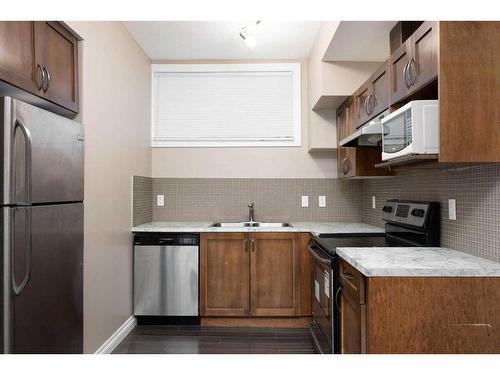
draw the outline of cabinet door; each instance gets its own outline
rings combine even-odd
[[[371,92],[370,87],[370,83],[368,80],[364,85],[359,88],[354,94],[354,99],[355,103],[354,108],[355,112],[354,113],[354,121],[356,128],[364,124],[369,118],[369,113],[367,104],[369,96]]]
[[[78,49],[76,37],[73,35],[57,22],[35,22],[35,53],[36,63],[46,70],[46,77],[45,84],[42,90],[43,97],[72,111],[78,112]]]
[[[390,80],[389,101],[390,105],[395,104],[409,94],[410,87],[409,83],[406,78],[406,69],[411,57],[411,41],[408,40],[398,48],[389,58]]]
[[[342,354],[359,354],[364,352],[363,337],[364,310],[365,306],[356,301],[350,294],[346,293],[340,292],[338,296],[340,308],[340,350]]]
[[[338,155],[338,173],[339,177],[351,177],[356,176],[356,148],[350,147],[339,147],[337,155]]]
[[[438,77],[438,39],[439,35],[438,26],[438,22],[424,22],[415,32],[410,38],[412,51],[412,55],[408,69],[408,74],[412,84],[411,88],[411,92],[416,91]]]
[[[298,233],[275,233],[260,233],[252,234],[250,238],[251,260],[250,268],[251,272],[251,315],[256,316],[300,316],[300,238]]]
[[[346,117],[347,113],[345,105],[342,105],[337,111],[337,128],[338,142],[339,142],[348,136]]]
[[[200,257],[200,316],[247,316],[249,309],[249,269],[248,236],[244,233],[213,233],[209,234],[201,234]]]
[[[371,97],[369,100],[369,115],[370,119],[376,116],[386,110],[389,106],[389,83],[388,60],[370,77],[370,91]]]
[[[12,21],[2,21],[0,24],[0,79],[10,83],[15,86],[33,93],[39,93],[34,81],[35,66],[34,45],[33,39],[34,37],[33,22],[28,21],[24,22]],[[40,86],[41,88],[41,75],[37,77]]]
[[[354,120],[355,112],[355,102],[352,97],[346,102],[345,109],[347,135],[349,135],[353,134],[356,130],[356,125]]]

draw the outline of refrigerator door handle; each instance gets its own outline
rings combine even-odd
[[[26,253],[25,260],[25,273],[24,277],[22,281],[19,285],[16,283],[15,270],[15,245],[14,241],[15,231],[15,214],[16,210],[13,210],[12,218],[11,233],[11,242],[10,240],[12,250],[11,261],[12,284],[14,295],[15,296],[19,295],[27,285],[31,276],[31,272],[32,244],[31,227],[32,221],[32,216],[31,207],[27,207],[24,209],[26,214],[25,227],[25,249]]]
[[[25,204],[30,205],[31,203],[31,185],[32,165],[31,152],[32,146],[31,148],[32,143],[30,131],[26,127],[20,119],[16,119],[14,129],[14,135],[17,128],[19,128],[23,133],[25,141],[25,186],[26,190],[25,194],[26,196],[26,200]],[[15,158],[14,161],[15,164]]]

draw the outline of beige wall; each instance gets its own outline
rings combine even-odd
[[[151,151],[149,147],[150,125],[150,61],[120,22],[68,22],[70,26],[85,40],[80,44],[81,103],[79,119],[85,125],[86,137],[85,162],[85,236],[84,259],[84,349],[86,353],[95,352],[132,314],[132,273],[131,216],[131,179],[133,174],[150,175]]]
[[[266,62],[301,62],[302,94],[302,147],[258,147],[236,148],[155,148],[152,152],[152,177],[200,177],[204,178],[227,177],[253,177],[257,178],[276,177],[303,177],[308,178],[321,177],[334,177],[336,173],[336,166],[332,158],[332,153],[318,153],[312,154],[308,152],[308,74],[307,61],[264,61]],[[155,61],[155,63],[234,63],[234,61]],[[254,61],[236,61],[241,63]]]
[[[309,147],[315,149],[329,148],[337,144],[336,133],[336,109],[327,109],[312,111],[312,108],[321,96],[346,96],[352,94],[380,65],[380,63],[366,62],[324,62],[323,58],[328,47],[339,25],[338,21],[336,22],[322,22],[309,56],[309,124]]]

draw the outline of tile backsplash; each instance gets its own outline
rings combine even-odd
[[[395,177],[378,179],[354,180],[321,179],[197,178],[158,178],[134,177],[134,225],[152,221],[242,221],[248,218],[248,202],[255,202],[255,220],[278,221],[329,221],[362,222],[378,226],[383,226],[381,209],[385,200],[393,198],[437,201],[441,203],[441,244],[445,246],[500,262],[500,164],[450,168],[414,168],[398,171]],[[448,220],[448,199],[456,199],[457,220]],[[157,207],[155,198],[157,194],[165,195],[165,206]],[[318,207],[318,198],[321,194],[326,196],[327,208]],[[309,207],[301,208],[301,195],[309,195]],[[372,209],[372,196],[376,196],[376,209]]]
[[[494,260],[500,262],[500,164],[495,164],[487,165],[460,167],[451,169],[427,168],[416,169],[415,167],[397,173],[395,177],[388,179],[366,180],[362,182],[361,193],[362,199],[361,206],[363,222],[378,226],[383,226],[381,209],[385,200],[395,198],[413,200],[436,201],[441,203],[441,245],[458,250]],[[448,199],[456,199],[456,220],[448,220]],[[376,196],[377,208],[372,210],[372,196]]]
[[[153,220],[158,221],[242,221],[248,219],[248,203],[255,202],[255,220],[294,221],[344,221],[355,222],[360,220],[360,184],[332,179],[259,179],[237,178],[155,178],[153,182],[153,196],[160,194],[165,194],[165,207],[153,206]],[[309,207],[301,208],[301,195],[309,195]],[[326,196],[327,207],[318,207],[318,198],[321,194]]]
[[[142,224],[153,221],[153,179],[149,177],[133,176],[133,224],[134,226]]]

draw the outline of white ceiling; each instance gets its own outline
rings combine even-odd
[[[256,27],[255,36],[257,43],[253,48],[248,47],[239,35],[241,28],[247,24],[246,22],[192,21],[133,21],[123,22],[125,26],[145,52],[153,60],[194,60],[271,59],[300,59],[307,58],[314,42],[320,23],[303,21],[293,22],[268,22],[264,21]]]

